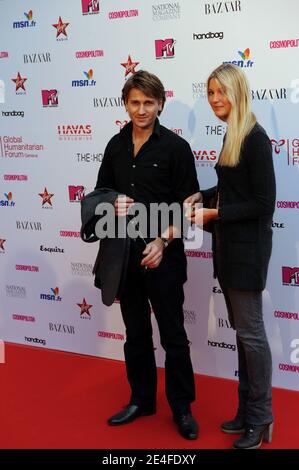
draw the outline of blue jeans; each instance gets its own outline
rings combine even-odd
[[[244,291],[228,288],[221,286],[224,294],[230,322],[236,331],[239,371],[239,385],[238,389],[239,403],[238,413],[243,415],[246,423],[254,425],[262,425],[267,424],[273,421],[272,406],[272,390],[271,386],[272,370],[272,362],[271,353],[264,326],[262,308],[262,291]]]

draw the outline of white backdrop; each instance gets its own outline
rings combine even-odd
[[[120,97],[123,83],[134,71],[145,69],[157,74],[164,83],[168,98],[160,122],[186,139],[193,149],[201,188],[207,188],[215,183],[215,166],[225,129],[209,109],[205,94],[205,81],[211,70],[224,61],[235,61],[247,74],[252,90],[254,111],[272,140],[277,181],[277,208],[273,219],[274,245],[264,302],[265,321],[273,355],[273,382],[275,386],[299,390],[299,246],[298,237],[299,205],[298,181],[299,155],[298,103],[299,99],[299,36],[298,27],[299,5],[297,0],[245,0],[226,2],[187,0],[164,2],[160,0],[68,0],[36,1],[0,0],[0,337],[8,341],[123,360],[124,330],[118,304],[108,308],[102,305],[99,292],[93,285],[91,270],[98,246],[85,244],[78,238],[80,227],[80,198],[93,189],[106,144],[127,119]],[[198,250],[188,250],[189,281],[186,285],[185,316],[195,371],[214,376],[232,378],[237,376],[237,360],[234,332],[229,326],[225,307],[218,283],[212,277],[210,236],[205,234],[204,245]],[[157,363],[162,366],[164,358],[154,320]]]

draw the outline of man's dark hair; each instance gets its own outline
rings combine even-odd
[[[122,90],[122,98],[124,103],[126,104],[128,99],[128,95],[133,88],[137,88],[147,96],[154,98],[162,101],[162,110],[164,106],[166,98],[165,97],[165,90],[163,85],[159,78],[155,75],[144,70],[140,70],[132,75],[126,82]],[[162,111],[157,111],[159,116]]]

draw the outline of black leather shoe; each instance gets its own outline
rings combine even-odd
[[[246,425],[245,433],[241,438],[235,441],[233,447],[236,449],[256,449],[260,447],[263,441],[270,443],[272,440],[273,422],[268,424],[259,426],[255,425]]]
[[[199,428],[197,423],[190,412],[186,414],[174,415],[174,421],[178,426],[179,433],[186,439],[193,440],[197,439],[198,435],[198,432]]]
[[[108,419],[108,424],[112,426],[121,425],[129,423],[135,420],[137,417],[142,416],[146,416],[155,414],[155,410],[153,409],[146,410],[138,406],[133,404],[128,404],[125,408]]]
[[[221,425],[221,430],[226,433],[231,434],[240,434],[245,432],[245,420],[244,416],[238,413],[237,413],[236,417],[232,420],[223,422]]]

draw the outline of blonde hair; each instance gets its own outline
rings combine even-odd
[[[224,143],[219,160],[220,165],[233,167],[237,165],[239,161],[243,143],[246,137],[256,123],[256,118],[251,109],[251,100],[249,84],[245,75],[239,67],[229,63],[225,63],[216,68],[209,76],[207,82],[207,89],[211,79],[215,79],[223,89],[223,91],[227,97],[231,105],[231,110],[227,122],[227,131]]]

